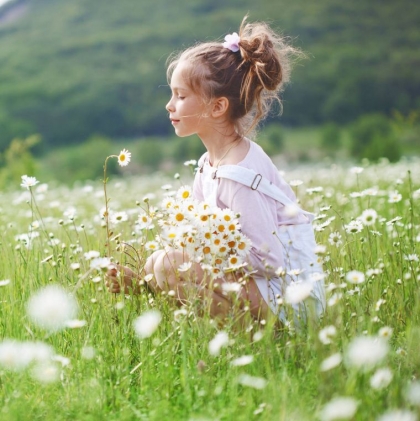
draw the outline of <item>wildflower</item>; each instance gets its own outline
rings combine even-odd
[[[93,251],[94,250],[84,253],[84,258],[87,260],[92,260],[92,259],[100,257],[100,252],[98,251]]]
[[[417,418],[418,419],[416,414],[408,410],[389,410],[378,418],[377,421],[417,421]]]
[[[186,272],[190,270],[192,266],[192,262],[191,261],[189,262],[185,262],[181,264],[178,268],[178,271],[181,272]]]
[[[118,164],[123,167],[128,165],[131,159],[131,154],[128,150],[124,149],[123,149],[118,156]]]
[[[386,222],[387,227],[388,226],[392,225],[401,220],[402,220],[402,217],[398,216],[396,217],[395,217],[392,219]]]
[[[380,390],[386,388],[390,383],[393,377],[392,371],[388,368],[380,368],[374,373],[370,379],[370,384],[372,388],[376,390]]]
[[[5,286],[9,284],[10,284],[10,279],[6,279],[1,281],[0,282],[0,287]]]
[[[323,191],[323,187],[319,186],[320,187],[315,187],[306,189],[306,192],[310,195],[312,195],[314,193],[318,193]]]
[[[326,246],[324,245],[317,245],[315,248],[314,252],[317,254],[322,254],[326,253]]]
[[[66,327],[66,323],[77,315],[78,306],[74,297],[61,287],[57,285],[50,285],[35,293],[28,302],[27,307],[27,312],[30,319],[37,325],[50,331],[57,331]]]
[[[375,307],[375,311],[379,311],[381,306],[382,306],[382,304],[386,303],[386,300],[382,299],[380,299],[376,302]]]
[[[138,216],[138,218],[137,223],[140,230],[153,228],[153,219],[148,214],[144,213],[143,213]]]
[[[334,232],[330,234],[328,240],[331,245],[336,245],[334,246],[339,247],[342,243],[341,237],[342,239],[342,237],[340,233],[338,232]]]
[[[25,188],[29,190],[32,186],[33,187],[40,182],[34,177],[30,177],[26,175],[22,175],[24,176],[21,176],[21,187]]]
[[[338,366],[342,361],[342,357],[340,353],[336,353],[334,354],[322,361],[320,368],[320,371],[324,371],[322,372],[328,371]]]
[[[116,212],[112,214],[110,219],[112,223],[116,224],[127,221],[128,220],[128,216],[126,212]]]
[[[223,293],[225,293],[226,294],[231,292],[236,293],[240,291],[242,287],[242,286],[240,283],[236,282],[223,282],[221,286]]]
[[[395,192],[390,192],[389,195],[388,199],[388,203],[397,203],[401,201],[402,199],[402,195],[397,191],[393,191]]]
[[[182,186],[178,191],[176,197],[179,199],[184,200],[192,197],[192,190],[190,186]]]
[[[368,369],[372,368],[383,360],[387,355],[389,347],[388,342],[382,337],[360,336],[352,340],[348,347],[346,356],[347,358],[348,365],[360,369]]]
[[[354,398],[348,397],[335,397],[323,407],[319,418],[323,421],[329,421],[349,419],[353,418],[357,410],[358,403]]]
[[[296,180],[291,180],[289,183],[289,185],[293,187],[298,186],[304,183],[303,182],[302,180],[294,179]]]
[[[197,161],[193,159],[191,160],[189,160],[184,162],[184,166],[195,166],[197,163]]]
[[[356,166],[351,168],[350,169],[350,173],[355,174],[360,174],[365,170],[363,169],[365,168]]]
[[[404,255],[404,259],[411,262],[419,262],[419,256],[416,254],[410,254],[405,256]]]
[[[238,376],[237,382],[242,385],[245,386],[251,387],[257,389],[261,389],[265,388],[267,384],[267,380],[263,378],[259,377],[252,376],[245,374],[240,374],[242,375]]]
[[[262,331],[258,331],[256,332],[255,332],[252,338],[252,341],[255,342],[259,342],[263,337],[263,333]]]
[[[245,355],[231,361],[231,366],[244,366],[249,364],[253,362],[254,358],[252,355]]]
[[[336,327],[332,325],[328,326],[324,327],[326,328],[321,329],[319,333],[318,334],[319,339],[323,344],[327,345],[332,343],[331,337],[335,336],[337,333]]]
[[[134,328],[135,332],[140,339],[148,338],[155,332],[161,321],[162,317],[161,313],[157,310],[150,310],[145,312],[140,316],[134,320]]]
[[[414,381],[409,384],[405,392],[406,398],[408,402],[412,405],[420,407],[420,381]]]
[[[87,323],[87,321],[85,320],[79,320],[75,319],[73,320],[69,320],[65,323],[66,327],[74,329],[75,328],[79,328],[84,327]]]
[[[82,358],[87,359],[85,360],[90,360],[94,358],[95,354],[96,353],[94,348],[91,346],[84,346],[81,350],[81,354]]]
[[[31,374],[34,379],[42,383],[46,383],[46,384],[55,382],[59,380],[60,375],[60,371],[59,367],[55,364],[50,362],[49,363],[45,362],[45,363],[35,365],[31,370]]]
[[[359,218],[363,225],[368,226],[375,224],[376,220],[378,216],[376,211],[373,209],[365,209],[362,214]]]
[[[0,344],[0,367],[15,371],[19,371],[24,369],[34,362],[42,362],[50,360],[53,354],[53,348],[50,346],[42,342],[34,342],[28,341],[22,342],[5,338]]]
[[[387,340],[391,338],[393,331],[394,330],[390,327],[387,326],[383,327],[379,330],[378,335],[379,336]]]
[[[330,298],[327,303],[328,306],[331,307],[337,304],[341,299],[343,295],[342,293],[334,293]]]
[[[309,282],[293,282],[287,287],[285,297],[287,303],[292,304],[297,304],[303,301],[310,296],[313,289],[313,284]]]
[[[104,270],[106,271],[111,264],[111,262],[109,258],[107,257],[95,257],[97,258],[93,258],[90,263],[90,267],[91,269]]]
[[[363,229],[363,225],[361,221],[357,220],[352,220],[354,221],[350,221],[349,224],[345,225],[344,227],[347,233],[351,234],[355,234],[360,233]]]
[[[365,280],[365,274],[359,271],[354,270],[347,273],[345,278],[347,282],[349,282],[353,284],[360,284],[364,282]]]
[[[75,271],[80,270],[80,263],[75,262],[70,264],[70,269],[74,270]]]
[[[227,346],[229,342],[228,334],[226,332],[222,331],[217,333],[213,339],[209,342],[208,347],[209,353],[214,356],[218,356],[220,354],[221,348]]]

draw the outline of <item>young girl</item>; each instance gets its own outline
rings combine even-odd
[[[229,208],[239,215],[242,232],[252,241],[252,248],[247,259],[248,269],[223,275],[215,282],[211,282],[198,263],[193,264],[188,272],[180,272],[176,269],[189,258],[184,253],[175,249],[157,251],[148,259],[144,269],[146,274],[152,274],[153,278],[148,285],[155,291],[174,291],[178,303],[185,303],[192,295],[207,303],[211,316],[226,317],[235,306],[257,318],[266,318],[271,312],[285,322],[284,300],[287,286],[303,285],[300,291],[301,300],[294,298],[288,300],[297,312],[307,311],[303,299],[309,296],[317,315],[321,313],[325,303],[321,269],[316,261],[314,239],[311,224],[312,216],[298,207],[292,190],[281,177],[277,169],[261,147],[250,139],[253,130],[266,115],[273,100],[279,100],[279,92],[289,77],[291,56],[298,53],[264,23],[247,24],[244,19],[238,34],[226,35],[224,43],[216,42],[201,43],[186,50],[169,62],[168,75],[172,96],[166,107],[176,134],[181,137],[197,134],[208,151],[200,159],[193,187],[193,197],[221,208]],[[141,279],[127,267],[108,270],[108,286],[111,292],[119,292],[122,284],[126,290],[140,291],[135,280]],[[223,284],[245,280],[235,298],[223,293]]]

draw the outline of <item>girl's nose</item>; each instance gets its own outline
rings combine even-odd
[[[172,105],[172,97],[171,99],[166,105],[166,110],[169,112],[173,111],[174,109]]]

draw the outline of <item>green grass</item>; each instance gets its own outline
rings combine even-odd
[[[323,406],[336,396],[348,396],[357,400],[358,408],[354,420],[375,420],[389,409],[404,408],[420,415],[420,409],[407,399],[406,386],[420,375],[418,347],[420,336],[419,256],[420,232],[420,184],[419,161],[392,164],[384,163],[368,166],[358,175],[338,165],[315,169],[303,166],[284,174],[287,181],[300,179],[304,184],[294,187],[304,208],[316,213],[317,241],[327,249],[320,257],[324,262],[329,305],[320,325],[297,331],[291,325],[275,331],[271,319],[264,325],[249,320],[243,329],[234,326],[233,319],[219,327],[207,316],[197,316],[197,302],[187,308],[188,314],[175,317],[176,308],[167,296],[152,296],[145,290],[138,296],[113,295],[107,292],[102,280],[94,283],[96,273],[87,276],[80,288],[74,289],[81,277],[89,271],[89,263],[84,257],[85,251],[96,250],[105,255],[105,234],[100,213],[104,205],[102,183],[94,182],[74,187],[54,186],[44,192],[41,186],[32,187],[33,197],[24,189],[1,194],[0,225],[0,280],[10,279],[10,284],[0,287],[0,337],[25,341],[39,340],[51,345],[57,354],[70,359],[70,364],[60,368],[61,377],[47,385],[31,377],[31,369],[12,371],[0,354],[0,417],[1,421],[30,420],[223,420],[320,420]],[[141,249],[143,234],[135,231],[135,220],[146,193],[155,193],[157,205],[163,192],[159,186],[170,182],[175,189],[183,182],[190,182],[190,175],[182,173],[181,182],[158,174],[140,177],[111,178],[108,187],[110,209],[127,211],[129,220],[112,227],[113,235],[121,234],[118,240],[111,243],[115,260],[125,260],[119,241],[131,241],[134,247]],[[79,306],[78,318],[87,322],[84,327],[49,333],[34,324],[26,315],[26,303],[35,292],[47,284],[58,284],[75,293]],[[382,390],[374,390],[369,383],[374,370],[358,371],[346,362],[349,345],[357,336],[376,336],[382,327],[392,328],[387,357],[378,367],[389,367],[393,374],[391,383]],[[151,308],[160,310],[163,319],[155,333],[149,338],[140,340],[135,335],[132,322],[141,314]],[[347,233],[344,226],[360,216],[365,209],[375,209],[378,215],[376,222],[356,234]],[[209,354],[208,343],[220,329],[229,334],[230,342],[217,357]],[[27,233],[33,221],[39,221],[38,235],[29,249],[15,239],[17,235]],[[244,374],[264,379],[268,382],[263,390],[244,385],[237,381]],[[340,353],[345,361],[328,371],[320,371],[321,361],[335,353]],[[322,344],[318,331],[333,324],[337,331],[330,344]],[[365,282],[355,286],[346,281],[345,276],[351,269],[365,273]],[[253,355],[254,361],[247,366],[233,367],[231,361],[244,355]],[[343,242],[337,247],[327,240],[332,232],[339,232]],[[83,358],[82,351],[85,346],[94,347],[94,359]],[[397,190],[402,196],[400,201],[390,204],[388,195]],[[70,263],[80,263],[80,271],[71,270]],[[254,342],[253,334],[262,331],[262,339]],[[370,188],[376,188],[375,196],[365,193]],[[301,141],[310,142],[302,131]],[[53,255],[49,262],[41,263],[46,257]],[[378,308],[379,299],[386,300]]]

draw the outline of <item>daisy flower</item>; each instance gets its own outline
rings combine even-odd
[[[131,154],[128,150],[124,149],[123,149],[118,156],[118,164],[123,167],[128,165],[131,159]]]
[[[340,233],[338,232],[334,232],[330,234],[328,240],[331,245],[336,245],[334,246],[339,247],[342,243],[342,237]]]
[[[373,209],[365,209],[362,214],[359,218],[363,225],[368,226],[375,224],[376,220],[378,216],[376,211]]]
[[[115,224],[117,224],[121,222],[124,222],[128,220],[128,217],[126,212],[116,212],[112,214],[111,218],[111,222]]]
[[[33,187],[40,182],[34,177],[31,177],[26,175],[22,175],[24,176],[21,176],[22,181],[20,186],[29,190],[32,186]]]
[[[365,274],[359,271],[354,270],[349,272],[346,275],[346,281],[347,281],[354,284],[360,284],[364,282],[365,280]]]
[[[363,229],[363,225],[361,221],[357,220],[352,220],[354,221],[350,221],[349,224],[345,225],[345,229],[347,233],[352,234],[360,233]]]
[[[183,200],[191,198],[192,194],[192,190],[190,186],[182,186],[177,192],[176,197],[179,199]]]
[[[146,250],[151,251],[155,251],[160,249],[158,242],[153,240],[151,241],[146,242],[145,246],[144,246]]]
[[[135,319],[133,323],[135,332],[138,338],[142,339],[150,337],[157,329],[162,319],[161,313],[157,310],[150,310],[145,312],[140,316],[136,319]]]

